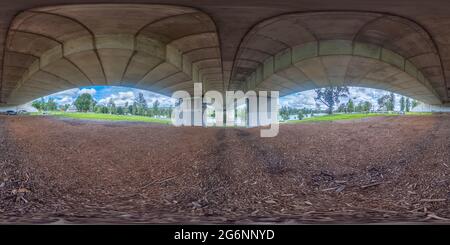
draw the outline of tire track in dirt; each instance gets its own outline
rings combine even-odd
[[[211,204],[216,205],[223,205],[227,200],[227,190],[232,184],[232,164],[230,158],[229,146],[227,140],[227,133],[225,129],[218,129],[215,134],[213,142],[209,144],[209,149],[205,155],[203,161],[203,167],[200,171],[199,177],[201,181],[200,182],[201,191],[199,194],[199,200],[193,202],[194,206],[199,207],[206,207]]]
[[[283,157],[283,153],[277,149],[267,144],[264,144],[264,138],[259,138],[259,134],[256,136],[242,129],[234,129],[234,132],[237,138],[242,142],[244,146],[250,149],[253,154],[252,155],[254,162],[263,167],[267,173],[272,174],[280,174],[284,173],[287,169],[287,160]]]

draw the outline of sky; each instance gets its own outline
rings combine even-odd
[[[169,97],[155,93],[139,89],[113,86],[93,86],[66,90],[43,98],[46,100],[51,97],[56,100],[57,105],[72,104],[79,95],[84,93],[88,93],[92,95],[96,101],[100,104],[106,105],[111,98],[117,106],[124,106],[127,101],[130,106],[141,91],[144,95],[144,97],[149,105],[150,107],[156,99],[159,101],[161,106],[165,107],[174,105],[175,100]],[[287,106],[297,108],[316,108],[316,103],[314,99],[315,95],[314,89],[285,96],[280,98],[280,106]],[[349,87],[350,98],[341,98],[341,103],[346,103],[351,97],[356,105],[361,101],[370,101],[373,105],[377,105],[377,99],[389,92],[376,89],[357,87]],[[401,96],[396,95],[397,107],[399,107],[398,102]],[[322,110],[326,108],[321,105]]]
[[[94,86],[90,87],[77,88],[64,91],[44,97],[46,101],[49,97],[53,98],[58,105],[72,104],[76,99],[80,95],[84,93],[88,93],[92,95],[95,100],[100,104],[105,105],[111,100],[118,106],[124,106],[128,102],[129,105],[132,105],[134,101],[138,96],[139,92],[143,93],[144,97],[149,105],[152,105],[154,101],[158,100],[161,107],[173,106],[175,100],[169,97],[155,93],[143,90],[138,89],[114,86]]]
[[[391,93],[386,91],[377,89],[366,88],[360,87],[349,87],[350,96],[347,98],[341,98],[339,103],[347,103],[349,99],[353,99],[355,106],[360,102],[368,101],[372,103],[372,105],[377,106],[377,99],[385,95]],[[310,90],[301,92],[285,96],[280,99],[280,106],[287,106],[297,108],[316,108],[316,102],[314,99],[316,95],[315,90]],[[396,110],[400,109],[399,108],[399,101],[401,96],[396,94]],[[325,109],[325,105],[321,105],[321,109]]]

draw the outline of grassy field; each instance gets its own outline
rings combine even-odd
[[[93,120],[121,121],[148,122],[153,123],[168,124],[172,123],[170,119],[164,119],[147,117],[143,116],[129,115],[117,115],[94,113],[85,113],[75,112],[71,113],[65,112],[49,112],[48,116],[49,115],[59,117],[76,119]],[[370,117],[389,116],[400,116],[399,114],[391,113],[359,113],[355,114],[336,114],[320,116],[310,118],[306,118],[302,120],[291,120],[285,123],[297,123],[316,122],[320,122],[361,119]],[[408,112],[406,116],[410,115],[417,116],[431,115],[433,113],[423,112]],[[43,115],[40,113],[32,113],[32,115]]]
[[[289,123],[296,123],[315,122],[338,121],[341,120],[350,120],[367,118],[371,117],[388,116],[400,116],[399,114],[391,113],[358,113],[354,114],[336,114],[320,116],[310,118],[306,118],[302,120],[293,120],[286,122]],[[411,115],[431,115],[431,113],[423,112],[409,112],[405,114],[406,116]]]
[[[170,119],[164,119],[147,117],[143,116],[129,115],[113,115],[109,114],[91,113],[84,113],[76,112],[72,113],[64,112],[50,112],[49,115],[59,117],[70,118],[74,119],[97,120],[120,121],[126,121],[145,122],[165,124],[169,124],[171,123]],[[36,115],[41,115],[43,114],[37,113],[33,114]]]

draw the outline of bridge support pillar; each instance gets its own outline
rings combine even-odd
[[[253,96],[246,98],[246,126],[248,127],[267,126],[273,123],[278,121],[278,98],[267,97]]]

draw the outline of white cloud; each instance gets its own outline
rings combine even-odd
[[[135,99],[135,94],[131,91],[127,91],[129,92],[119,92],[115,94],[111,94],[111,95],[99,100],[99,104],[105,105],[109,104],[107,103],[112,100],[116,106],[125,106],[127,102],[128,104],[129,105],[134,104],[133,103]]]
[[[72,104],[74,101],[74,97],[70,96],[64,96],[60,98],[56,98],[55,101],[58,105]]]
[[[87,93],[91,95],[92,97],[96,92],[97,91],[93,88],[89,88],[89,89],[84,88],[80,90],[79,90],[77,94],[79,95]]]
[[[347,103],[350,98],[357,104],[360,102],[368,101],[372,103],[375,108],[378,108],[377,100],[382,96],[391,93],[383,90],[360,87],[349,87],[350,96],[347,98],[341,98],[339,103]],[[298,93],[297,93],[280,98],[280,105],[284,107],[284,105],[296,108],[304,108],[302,107],[311,108],[316,108],[316,103],[314,99],[316,95],[315,90],[310,90]],[[395,95],[396,99],[396,109],[399,109],[399,102],[398,102],[401,97],[400,95]],[[322,109],[324,109],[324,105],[320,105]]]
[[[287,106],[296,108],[300,108],[304,107],[309,108],[314,108],[316,107],[316,103],[314,99],[315,95],[316,95],[314,90],[308,90],[310,91],[306,91],[285,96],[281,98],[280,99],[280,105],[283,106]]]

